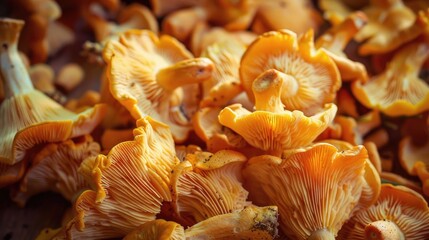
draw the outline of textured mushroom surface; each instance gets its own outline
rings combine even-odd
[[[362,146],[357,146],[352,149],[339,152],[335,146],[321,142],[310,147],[291,150],[284,159],[268,155],[264,155],[252,158],[248,162],[243,171],[245,186],[249,193],[249,198],[254,204],[263,205],[268,205],[272,204],[278,206],[279,210],[280,228],[288,238],[297,239],[321,239],[316,237],[326,236],[322,239],[334,239],[343,225],[353,214],[360,202],[363,190],[366,185],[365,172],[367,153]],[[372,199],[377,199],[378,192],[374,192]]]

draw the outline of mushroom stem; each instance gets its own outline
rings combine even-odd
[[[325,228],[321,229],[320,229],[313,232],[311,234],[308,238],[307,240],[335,240],[335,238],[334,234],[327,229]]]
[[[32,91],[34,88],[28,73],[22,60],[19,55],[17,48],[17,44],[19,39],[20,34],[25,21],[7,18],[1,18],[0,23],[0,79],[2,83],[5,98],[9,98],[13,96],[26,93]]]
[[[281,100],[282,87],[285,83],[285,78],[286,74],[280,72],[274,69],[271,69],[264,72],[257,77],[254,81],[252,86],[253,92],[255,96],[255,111],[284,112],[284,106]]]
[[[365,239],[372,240],[370,239],[379,240],[388,240],[392,239],[399,240],[404,240],[405,238],[404,234],[402,232],[399,228],[394,222],[386,220],[378,220],[380,221],[376,221],[369,224],[365,227]]]
[[[214,66],[211,60],[207,58],[196,58],[192,59],[188,59],[178,62],[173,65],[166,68],[160,70],[156,75],[157,83],[161,86],[168,91],[172,91],[179,87],[187,84],[200,83],[211,78]]]

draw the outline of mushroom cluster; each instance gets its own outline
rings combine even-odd
[[[12,203],[24,208],[40,192],[57,192],[73,206],[64,215],[61,225],[43,226],[36,239],[380,239],[429,239],[429,5],[428,1],[382,0],[365,1],[325,0],[313,1],[263,0],[151,0],[147,5],[138,1],[104,0],[56,1],[8,0],[9,9],[0,20],[0,189],[9,193]]]

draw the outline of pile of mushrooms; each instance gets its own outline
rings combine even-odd
[[[73,206],[64,216],[61,227],[45,226],[36,239],[381,239],[429,239],[429,5],[428,1],[382,0],[364,1],[216,0],[152,0],[146,5],[132,1],[109,0],[71,1],[42,1],[21,0],[7,2],[11,10],[0,21],[0,188],[10,192],[11,200],[23,208],[36,194],[49,191],[61,194]],[[61,54],[74,43],[82,53],[76,62]],[[52,32],[61,28],[65,37],[52,38]],[[88,87],[88,77],[97,83]]]

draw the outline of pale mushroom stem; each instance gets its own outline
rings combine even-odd
[[[369,224],[365,227],[365,239],[372,240],[370,239],[379,240],[386,240],[391,239],[400,240],[404,240],[405,238],[404,234],[394,222],[386,220],[378,220],[380,221],[376,221]]]
[[[297,89],[296,82],[292,77],[274,69],[271,69],[264,72],[257,77],[254,81],[252,86],[255,97],[255,110],[259,111],[280,112],[284,112],[284,106],[281,100],[282,90],[285,86],[293,92],[293,91]]]
[[[335,240],[335,238],[334,234],[327,229],[325,228],[321,229],[320,229],[311,233],[307,240]]]
[[[160,70],[156,75],[157,83],[164,89],[171,92],[177,88],[189,84],[200,83],[211,78],[214,67],[213,63],[210,59],[206,58],[195,58],[193,59],[189,59],[178,62],[173,65],[166,68]]]
[[[0,21],[0,79],[2,83],[5,98],[9,98],[16,95],[26,93],[34,90],[31,80],[23,62],[20,57],[18,52],[17,45],[21,31],[24,25],[24,21],[6,18],[2,18]]]

